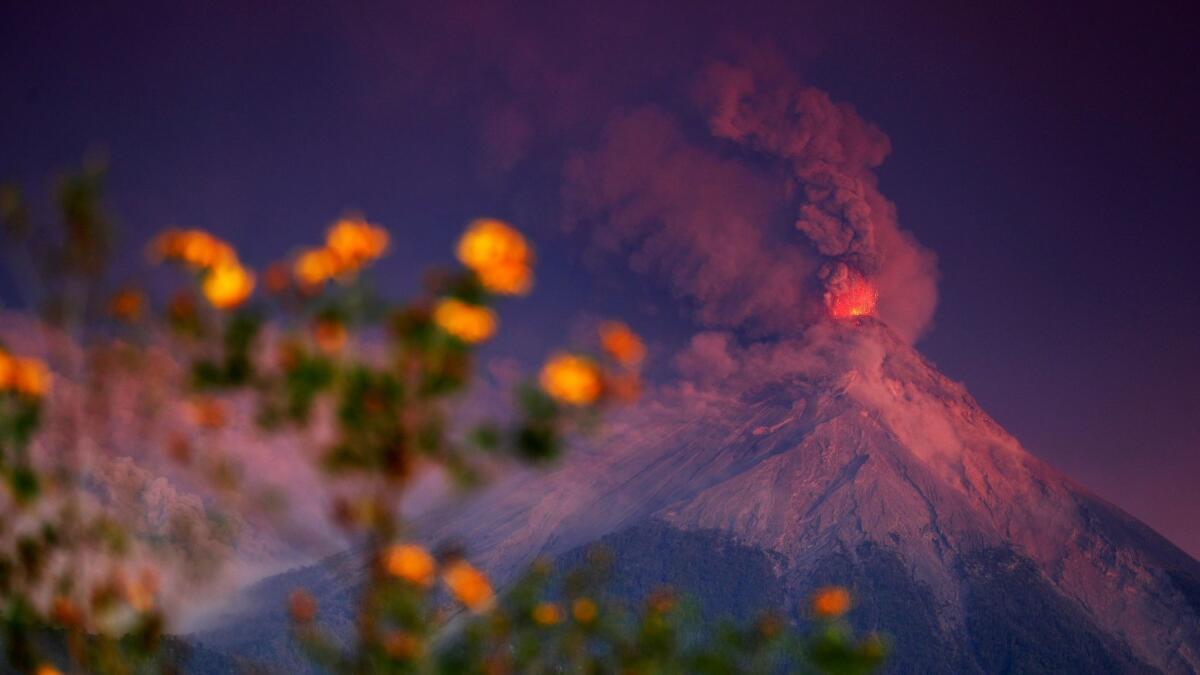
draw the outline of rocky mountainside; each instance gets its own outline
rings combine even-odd
[[[766,346],[701,362],[701,382],[656,395],[597,444],[580,449],[552,473],[515,475],[464,506],[427,518],[423,529],[430,542],[467,542],[471,557],[503,581],[540,555],[571,564],[589,544],[602,540],[615,552],[615,592],[632,596],[669,582],[694,595],[711,614],[743,615],[771,606],[803,619],[808,593],[822,583],[851,585],[860,602],[849,617],[858,627],[888,632],[897,643],[889,670],[916,673],[1039,673],[1200,672],[1200,563],[1139,522],[1032,456],[986,414],[962,386],[948,379],[877,320],[863,319],[816,327],[803,343]],[[328,563],[265,581],[250,592],[256,606],[271,606],[274,619],[282,622],[282,599],[289,588],[306,584],[336,604],[352,594],[356,570],[337,557]],[[210,646],[238,654],[237,626],[265,620],[252,611],[219,633],[199,638]]]

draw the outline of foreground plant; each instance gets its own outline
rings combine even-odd
[[[645,345],[627,325],[603,322],[590,349],[561,350],[549,355],[537,376],[516,387],[512,412],[486,420],[464,407],[464,396],[476,380],[475,351],[502,329],[497,301],[530,293],[534,282],[534,249],[518,230],[497,219],[470,222],[456,247],[459,268],[435,270],[419,298],[399,303],[379,295],[369,283],[368,269],[393,246],[387,230],[354,214],[331,223],[324,241],[256,273],[242,262],[232,245],[200,229],[168,229],[147,248],[153,262],[178,266],[190,279],[155,313],[150,297],[131,286],[107,297],[108,316],[125,326],[146,328],[157,317],[189,357],[187,390],[196,429],[216,430],[226,424],[232,396],[252,400],[259,426],[266,432],[322,431],[317,461],[335,496],[332,517],[359,546],[368,578],[358,601],[352,636],[326,633],[317,620],[320,609],[303,588],[289,600],[297,639],[317,663],[331,672],[548,672],[726,673],[777,672],[809,663],[831,672],[865,672],[879,662],[883,649],[877,641],[857,642],[840,619],[849,605],[825,598],[814,611],[821,627],[811,640],[801,640],[781,618],[769,616],[746,630],[724,629],[711,637],[689,622],[679,599],[665,589],[632,610],[605,595],[596,569],[558,573],[541,564],[504,592],[457,549],[430,551],[415,542],[398,504],[418,473],[436,466],[466,488],[478,485],[498,461],[544,464],[560,456],[570,436],[594,430],[607,409],[637,399]],[[97,600],[84,611],[64,593],[62,603],[24,612],[35,578],[7,575],[0,559],[0,595],[10,663],[24,671],[52,667],[34,656],[40,636],[67,629],[83,647],[70,653],[80,668],[103,673],[166,667],[152,658],[161,629],[152,574],[118,574],[91,597],[128,611],[121,626],[102,626]],[[26,453],[50,375],[36,363],[0,354],[0,389],[12,398],[0,398],[0,461],[17,509],[31,503],[43,478]],[[248,491],[231,459],[220,459],[208,471],[230,498]],[[104,529],[98,523],[43,536],[69,547]],[[100,667],[87,659],[99,637],[112,635],[120,645]],[[101,240],[86,227],[68,227],[64,240],[72,251]],[[187,435],[170,442],[171,454],[191,458]],[[5,218],[17,224],[25,213],[9,199]],[[73,203],[73,213],[96,214],[97,208]]]
[[[69,662],[83,673],[161,672],[170,669],[172,658],[161,650],[164,621],[158,600],[158,571],[136,558],[137,547],[123,527],[96,505],[81,482],[78,467],[82,439],[73,426],[59,430],[60,444],[34,446],[46,416],[46,408],[56,383],[43,359],[13,353],[0,343],[0,660],[5,670],[54,675]],[[21,286],[48,322],[79,336],[99,303],[95,283],[105,270],[111,224],[98,202],[104,176],[103,164],[93,161],[80,173],[63,179],[56,190],[62,219],[50,224],[36,222],[17,190],[0,187],[0,232]],[[84,392],[78,406],[85,412],[95,401],[91,390]],[[130,300],[124,300],[121,311],[131,313]],[[50,354],[66,364],[71,355]]]

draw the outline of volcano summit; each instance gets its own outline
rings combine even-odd
[[[1200,563],[1139,522],[1028,453],[978,406],[973,398],[874,318],[817,325],[801,340],[739,348],[724,334],[700,334],[679,361],[690,383],[661,390],[596,444],[575,451],[552,473],[519,475],[497,484],[467,505],[426,519],[423,530],[429,542],[471,541],[470,555],[503,582],[538,556],[552,556],[567,566],[580,560],[586,547],[601,541],[614,551],[616,592],[635,596],[667,582],[695,596],[709,615],[738,615],[773,606],[801,619],[811,589],[830,582],[851,586],[859,603],[849,615],[855,626],[887,632],[895,643],[889,671],[912,673],[1190,673],[1200,671]],[[282,608],[285,592],[306,585],[331,602],[346,602],[362,573],[339,557],[262,582],[254,591],[259,607]],[[270,618],[256,614],[202,640],[230,652],[263,656],[263,645],[246,626]],[[280,608],[265,625],[285,621]]]

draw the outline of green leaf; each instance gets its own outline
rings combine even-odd
[[[515,439],[515,447],[519,456],[523,459],[532,463],[543,463],[554,459],[559,455],[560,445],[558,435],[553,426],[542,424],[528,424],[523,426],[517,431]]]
[[[26,505],[36,500],[40,492],[40,486],[38,477],[29,467],[23,466],[13,467],[8,476],[8,484],[15,500],[20,504]]]
[[[494,451],[499,447],[501,439],[501,429],[494,423],[489,422],[478,425],[472,430],[468,436],[468,440],[483,451]]]

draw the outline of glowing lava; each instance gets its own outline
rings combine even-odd
[[[861,316],[873,315],[878,298],[878,294],[874,286],[864,278],[855,276],[844,283],[830,288],[825,294],[825,302],[832,316],[836,319],[848,319]]]

